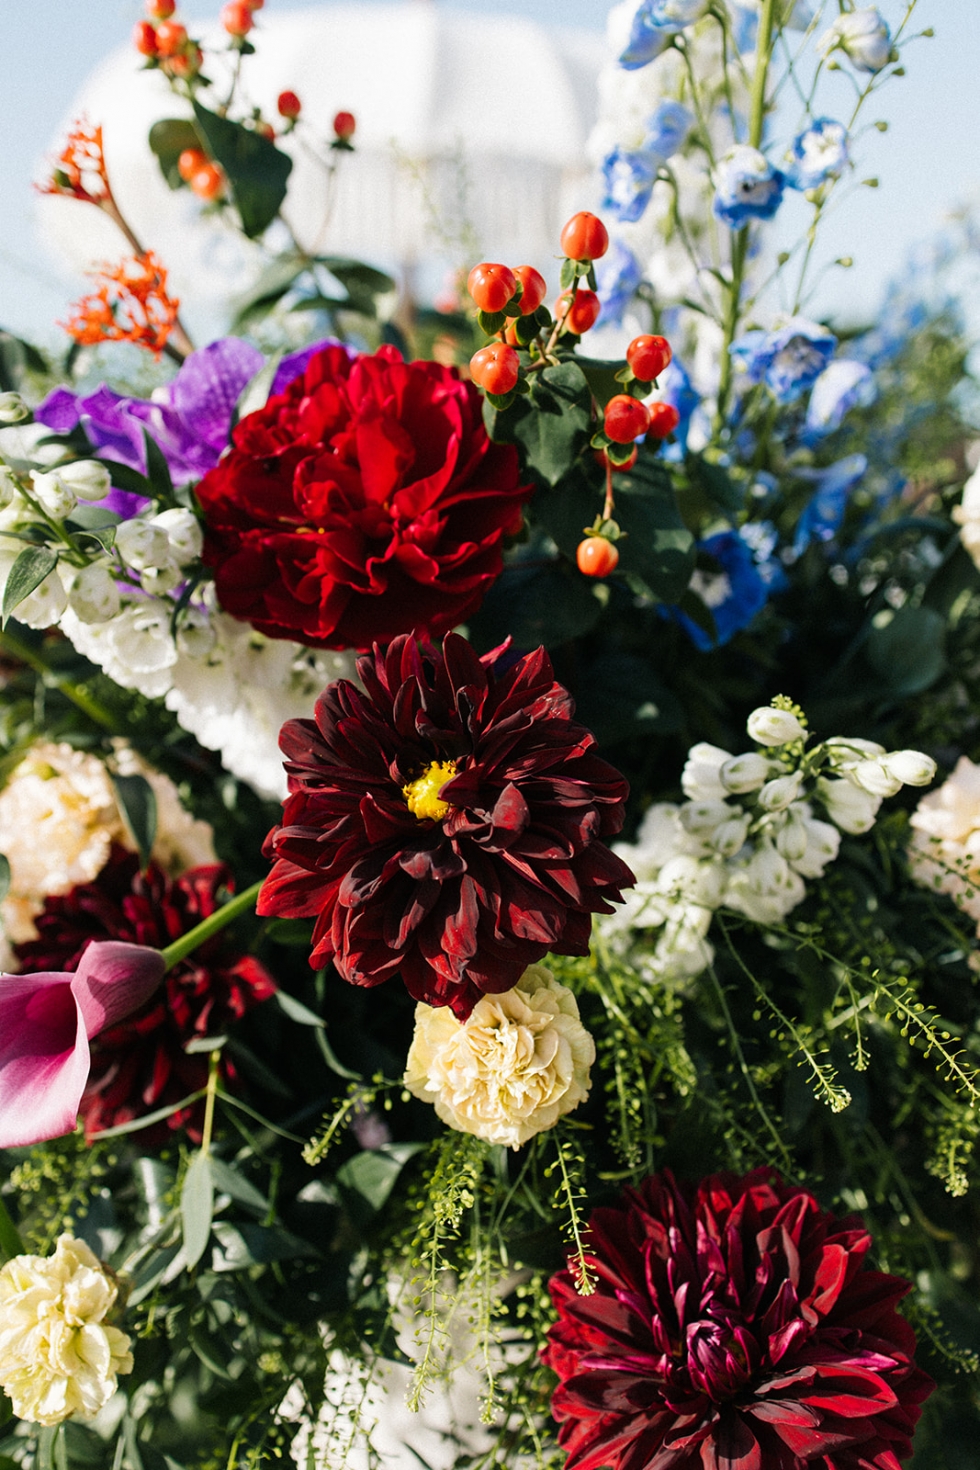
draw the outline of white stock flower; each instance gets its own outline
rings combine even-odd
[[[935,760],[921,752],[913,750],[901,750],[888,753],[882,762],[886,769],[904,784],[918,786],[928,785],[935,777],[937,769]]]
[[[406,1064],[405,1086],[416,1096],[434,1105],[437,1115],[452,1128],[516,1149],[580,1104],[588,1096],[591,1066],[595,1059],[595,1043],[582,1024],[573,992],[557,982],[546,967],[535,963],[526,970],[515,988],[502,994],[483,996],[465,1022],[459,1021],[447,1007],[433,1008],[421,1003],[416,1007],[415,1032]]]
[[[18,1255],[0,1268],[0,1382],[19,1419],[52,1426],[77,1413],[82,1418],[93,1418],[116,1392],[118,1375],[133,1371],[129,1336],[105,1321],[117,1301],[117,1287],[87,1244],[67,1234],[60,1235],[53,1256]]]
[[[732,794],[745,794],[758,790],[768,779],[770,772],[770,762],[759,753],[751,752],[731,758],[723,763],[719,771],[720,780],[726,791]]]
[[[723,766],[732,759],[731,753],[702,741],[690,749],[680,782],[685,795],[692,801],[721,801],[729,794],[720,774]]]
[[[114,577],[106,566],[98,563],[92,563],[74,574],[67,602],[75,614],[83,623],[103,623],[118,615],[121,607],[120,593]]]
[[[200,559],[203,547],[203,532],[200,524],[193,512],[184,508],[172,508],[153,517],[151,524],[164,530],[168,537],[171,553],[174,559],[181,565]]]
[[[864,759],[856,762],[848,771],[848,778],[870,794],[881,799],[895,795],[901,789],[902,781],[887,769],[884,759]]]
[[[108,467],[98,460],[80,460],[60,467],[57,473],[63,483],[69,487],[79,499],[94,501],[102,500],[108,495],[111,488],[111,476]]]
[[[758,744],[775,748],[791,743],[805,736],[806,732],[804,727],[794,714],[788,711],[767,706],[758,708],[751,713],[747,722],[747,729],[750,736]]]
[[[853,11],[839,16],[817,42],[817,51],[826,58],[836,50],[843,50],[858,70],[875,73],[883,69],[896,55],[892,44],[889,26],[877,8],[872,6]]]
[[[146,519],[135,518],[121,523],[116,529],[114,543],[115,549],[125,564],[139,571],[170,564],[172,560],[170,538],[165,528]]]
[[[763,843],[750,856],[738,860],[732,865],[725,898],[726,905],[760,924],[779,923],[805,896],[805,886],[801,878],[782,855],[771,844]]]
[[[0,392],[0,424],[15,424],[21,422],[28,417],[30,410],[20,394],[12,391]]]
[[[873,826],[882,798],[872,794],[845,777],[841,779],[822,777],[817,782],[817,795],[824,804],[833,823],[844,832],[853,835],[858,835],[870,830]]]
[[[54,520],[60,521],[69,516],[77,504],[77,495],[63,480],[59,472],[32,472],[31,477],[33,496],[44,511]]]
[[[786,808],[799,797],[803,778],[802,771],[796,771],[767,781],[758,793],[758,803],[764,811],[777,812]]]
[[[980,920],[980,767],[962,755],[951,774],[940,787],[922,797],[910,820],[914,831],[909,855],[912,874],[920,884],[951,895],[959,907],[976,920]]]
[[[852,771],[861,760],[879,758],[886,754],[885,748],[879,743],[857,737],[837,737],[823,742],[823,749],[829,755],[831,768],[836,771]]]
[[[55,567],[36,589],[18,604],[14,610],[17,620],[34,629],[45,629],[58,623],[67,606],[68,598],[59,567]]]

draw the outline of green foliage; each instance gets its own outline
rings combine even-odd
[[[243,233],[249,238],[260,237],[276,217],[285,198],[292,160],[261,133],[214,113],[195,100],[194,111],[196,123],[211,157],[221,166],[228,178],[233,198],[240,216]]]

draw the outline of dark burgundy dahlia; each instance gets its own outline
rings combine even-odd
[[[593,912],[608,913],[634,875],[602,840],[621,829],[628,784],[594,752],[594,736],[572,719],[573,701],[555,678],[546,652],[537,650],[498,673],[498,651],[480,659],[465,639],[450,634],[441,652],[406,636],[357,662],[364,693],[346,679],[330,684],[317,702],[314,720],[290,720],[280,733],[290,787],[281,826],[271,832],[265,851],[276,862],[260,894],[259,914],[317,918],[311,964],[319,967],[330,959],[347,982],[371,987],[399,972],[413,998],[467,1016],[483,993],[510,990],[528,965],[547,953],[586,954]]]
[[[366,648],[418,627],[437,637],[471,615],[502,570],[502,540],[518,531],[531,486],[520,485],[516,450],[490,442],[482,421],[482,399],[474,386],[433,361],[404,363],[393,347],[358,357],[335,345],[314,355],[301,375],[235,427],[231,451],[201,481],[196,491],[206,520],[204,560],[213,570],[220,606],[272,637],[291,638],[311,646]]]
[[[250,1008],[274,994],[277,985],[263,965],[239,949],[227,929],[205,943],[167,973],[162,985],[142,1008],[91,1041],[91,1074],[79,1111],[88,1136],[175,1103],[205,1086],[208,1073],[208,1055],[184,1051],[189,1040],[222,1034]],[[90,941],[111,939],[164,948],[220,907],[219,890],[233,888],[230,871],[219,863],[190,869],[171,881],[154,863],[141,874],[137,855],[117,846],[97,878],[60,896],[49,897],[35,921],[39,938],[14,946],[22,972],[74,971]],[[172,1114],[166,1123],[172,1130],[183,1126],[192,1137],[199,1137],[203,1104]],[[224,1083],[235,1083],[232,1060],[223,1051],[220,1066]],[[161,1138],[167,1131],[162,1124],[140,1136]]]
[[[617,1208],[600,1208],[592,1215],[590,1252],[599,1287],[593,1296],[578,1296],[569,1270],[552,1278],[551,1293],[559,1316],[542,1357],[562,1379],[551,1400],[569,1470],[893,1470],[911,1453],[911,1433],[934,1383],[914,1365],[915,1334],[895,1308],[911,1283],[866,1266],[871,1240],[857,1216],[841,1220],[821,1209],[812,1195],[762,1168],[742,1178],[722,1173],[694,1185],[679,1185],[668,1172],[648,1179]]]

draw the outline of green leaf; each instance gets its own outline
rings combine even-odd
[[[479,309],[477,316],[477,323],[486,336],[491,337],[495,336],[504,325],[507,319],[507,314],[504,310],[492,312]]]
[[[269,1211],[269,1200],[246,1178],[223,1161],[212,1155],[210,1162],[212,1178],[215,1189],[227,1194],[240,1203],[262,1215]]]
[[[262,272],[249,290],[235,298],[232,303],[233,316],[232,331],[236,332],[262,316],[285,295],[294,284],[309,268],[309,260],[305,257],[291,253],[275,258]]]
[[[348,257],[320,256],[318,260],[341,285],[348,294],[348,307],[365,315],[374,316],[376,309],[376,297],[394,292],[397,284],[390,275],[374,267]]]
[[[192,1157],[185,1176],[181,1192],[180,1204],[183,1232],[184,1251],[187,1269],[191,1271],[201,1258],[207,1246],[211,1231],[214,1199],[214,1188],[209,1155],[199,1150]]]
[[[676,602],[686,590],[695,566],[695,544],[693,535],[681,520],[668,476],[664,476],[660,493],[652,493],[647,480],[634,480],[631,473],[620,475],[616,488],[615,517],[625,537],[618,542],[621,571],[639,576],[656,598],[665,602]]]
[[[325,1027],[325,1021],[292,996],[280,989],[276,993],[275,998],[283,1012],[291,1019],[298,1024],[320,1028]]]
[[[354,1203],[358,1218],[363,1219],[367,1208],[367,1214],[375,1214],[384,1206],[404,1166],[412,1156],[425,1146],[418,1143],[386,1145],[380,1149],[364,1151],[352,1157],[337,1171],[336,1179],[349,1205]],[[357,1196],[356,1201],[352,1201],[351,1196]],[[356,1207],[361,1202],[361,1209]]]
[[[181,188],[185,185],[178,171],[178,163],[181,153],[188,149],[202,149],[202,139],[194,123],[187,119],[171,119],[160,119],[151,127],[148,138],[150,148],[157,158],[164,177],[171,189]]]
[[[654,733],[672,733],[682,728],[684,717],[680,702],[663,683],[658,673],[646,659],[633,654],[608,652],[584,670],[576,697],[576,717],[592,731],[602,745],[633,736]]]
[[[188,1331],[188,1339],[193,1350],[202,1363],[216,1375],[227,1381],[232,1381],[232,1376],[226,1365],[216,1353],[214,1340],[203,1323],[196,1323],[191,1325]]]
[[[214,1269],[221,1272],[242,1270],[257,1264],[267,1264],[275,1261],[315,1257],[320,1254],[310,1242],[277,1225],[266,1226],[251,1222],[238,1222],[216,1221],[213,1228],[218,1247],[215,1252]]]
[[[566,258],[563,261],[560,272],[559,284],[561,290],[565,290],[571,287],[577,279],[578,274],[576,262]]]
[[[933,608],[904,606],[886,621],[880,615],[873,625],[864,647],[869,662],[892,695],[903,697],[913,696],[929,688],[943,672],[946,666],[945,645],[945,619]]]
[[[149,862],[157,828],[157,800],[152,787],[145,777],[139,774],[117,775],[112,778],[119,808],[128,832],[132,839],[139,855],[141,866],[144,870]]]
[[[153,492],[147,478],[138,471],[129,466],[108,460],[103,461],[110,472],[112,485],[118,488],[150,498]]]
[[[592,397],[584,373],[576,362],[568,360],[532,376],[529,396],[516,401],[504,414],[499,414],[488,404],[485,409],[485,420],[491,438],[498,442],[510,442],[518,445],[528,470],[549,485],[554,485],[568,473],[574,462],[587,444],[592,420]]]
[[[312,949],[312,936],[313,928],[312,921],[291,919],[272,919],[267,923],[266,930],[267,937],[280,945]]]
[[[112,529],[124,519],[118,514],[93,504],[79,503],[73,511],[70,520],[65,523],[68,530],[75,529],[93,533]]]
[[[145,427],[143,433],[149,490],[152,497],[165,502],[171,501],[175,493],[168,463],[163,453]]]
[[[518,648],[532,648],[542,644],[551,648],[590,631],[601,616],[603,604],[596,592],[597,584],[582,575],[565,560],[556,559],[542,562],[534,557],[536,564],[525,565],[518,561],[508,566],[490,590],[479,612],[468,621],[469,638],[481,653],[494,647],[510,635]]]
[[[730,515],[740,509],[744,498],[743,489],[730,476],[723,466],[713,463],[700,454],[688,454],[685,460],[684,467],[691,486],[709,500],[712,504]]]
[[[9,861],[5,855],[0,854],[0,903],[6,897],[9,891],[11,879],[11,871]]]
[[[276,216],[286,194],[288,177],[292,169],[292,160],[261,134],[208,111],[196,100],[193,105],[196,120],[211,155],[220,164],[228,178],[233,198],[241,219],[243,231],[249,239],[260,236]]]
[[[0,328],[0,391],[18,391],[23,385],[26,371],[45,373],[49,370],[46,360],[40,352],[28,342]]]
[[[601,408],[614,396],[625,391],[619,376],[625,368],[629,371],[624,360],[611,361],[584,357],[576,353],[575,361],[581,369],[597,402]]]
[[[279,352],[272,356],[251,380],[247,383],[234,408],[231,426],[232,430],[247,415],[264,407],[268,399],[283,354]]]
[[[40,586],[57,565],[59,556],[46,546],[27,547],[20,552],[11,566],[4,587],[0,627],[5,627],[10,616],[17,607]]]

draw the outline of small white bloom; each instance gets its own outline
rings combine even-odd
[[[700,835],[713,830],[732,816],[741,812],[741,808],[733,808],[723,801],[702,800],[689,802],[680,807],[680,820],[687,833]]]
[[[439,1117],[452,1128],[516,1149],[579,1105],[588,1096],[591,1066],[595,1059],[595,1043],[580,1021],[576,997],[542,965],[531,965],[511,991],[483,996],[465,1022],[459,1021],[447,1007],[433,1008],[421,1003],[416,1008],[415,1031],[406,1066],[405,1086],[415,1095],[433,1104]]]
[[[711,800],[723,800],[728,793],[720,775],[721,767],[732,758],[730,753],[703,741],[690,748],[681,779],[681,784],[685,795],[692,801]]]
[[[803,776],[801,770],[772,779],[764,784],[758,795],[758,803],[765,811],[776,812],[783,810],[799,797]]]
[[[145,568],[140,574],[140,589],[150,596],[161,596],[174,590],[184,578],[180,568],[172,563],[164,565]]]
[[[117,1388],[118,1376],[133,1371],[129,1336],[104,1321],[117,1301],[117,1287],[87,1244],[62,1233],[52,1257],[18,1255],[0,1268],[0,1384],[10,1398],[16,1415],[26,1421],[53,1426],[74,1414],[91,1419],[103,1408]]]
[[[81,460],[60,467],[58,473],[63,482],[73,491],[79,499],[94,501],[102,500],[109,494],[111,487],[111,476],[108,467],[99,461],[93,460]]]
[[[875,742],[857,737],[837,737],[824,742],[822,749],[828,754],[832,770],[844,772],[853,770],[860,761],[869,758],[873,759],[886,755],[885,747]]]
[[[183,508],[172,508],[153,517],[151,523],[167,532],[172,555],[177,562],[183,565],[199,559],[203,548],[203,533],[200,523],[191,510]]]
[[[759,789],[769,777],[771,767],[769,761],[760,754],[753,752],[734,757],[724,762],[719,771],[720,780],[726,791],[735,794],[745,794]]]
[[[137,570],[165,566],[171,563],[170,539],[165,529],[145,519],[135,518],[120,524],[116,529],[114,546],[124,563]]]
[[[823,876],[826,866],[837,858],[841,840],[839,831],[835,826],[807,815],[804,819],[806,835],[806,849],[800,857],[788,857],[794,870],[805,878],[819,878]]]
[[[654,886],[657,892],[675,903],[682,900],[703,908],[714,909],[721,903],[726,882],[724,865],[716,860],[699,860],[690,855],[679,855],[667,861],[656,879]]]
[[[875,73],[883,69],[896,55],[891,39],[889,26],[877,8],[872,6],[840,15],[818,41],[816,50],[826,58],[837,49],[842,50],[858,70]]]
[[[793,742],[805,736],[806,732],[804,727],[795,715],[788,711],[771,707],[762,707],[752,711],[747,722],[747,729],[751,738],[759,744],[769,747],[779,747]]]
[[[770,843],[763,843],[749,856],[733,864],[725,897],[726,904],[757,923],[770,924],[780,922],[805,896],[805,885],[800,877],[781,854]]]
[[[864,790],[881,799],[895,795],[901,788],[903,781],[889,771],[884,758],[859,760],[848,770],[848,777]]]
[[[805,854],[807,847],[807,827],[800,810],[805,804],[797,802],[784,811],[781,825],[776,833],[775,844],[778,852],[795,867],[798,862]]]
[[[75,614],[85,623],[103,623],[117,616],[120,610],[120,594],[114,578],[108,568],[102,564],[94,563],[76,572],[68,596],[68,602]]]
[[[34,497],[43,510],[54,520],[61,521],[68,517],[77,504],[77,495],[63,480],[59,472],[50,472],[44,473],[35,471],[31,473],[32,491]]]
[[[937,771],[936,762],[925,754],[914,750],[901,750],[888,753],[882,762],[886,769],[905,785],[922,786],[930,784],[934,779]]]
[[[170,607],[163,600],[149,599],[130,605],[107,626],[114,655],[121,665],[137,674],[152,673],[172,666],[177,660],[177,650],[170,632]]]
[[[868,831],[872,828],[882,800],[846,778],[838,779],[822,777],[817,781],[817,796],[823,801],[832,822],[843,831],[852,835],[857,835]]]
[[[740,816],[734,816],[716,828],[710,837],[711,846],[723,858],[734,857],[742,848],[747,840],[751,819],[747,813]]]
[[[43,629],[56,625],[67,607],[67,594],[57,566],[35,590],[16,607],[15,614],[17,620],[32,628]]]
[[[215,648],[217,636],[211,621],[205,611],[193,607],[187,609],[181,616],[177,626],[176,643],[179,654],[198,660],[206,659]]]
[[[20,484],[8,466],[0,463],[0,510],[4,510],[14,502],[15,497],[24,505]]]
[[[0,397],[0,424],[15,424],[21,422],[28,417],[30,410],[21,395],[15,392],[1,392]]]

